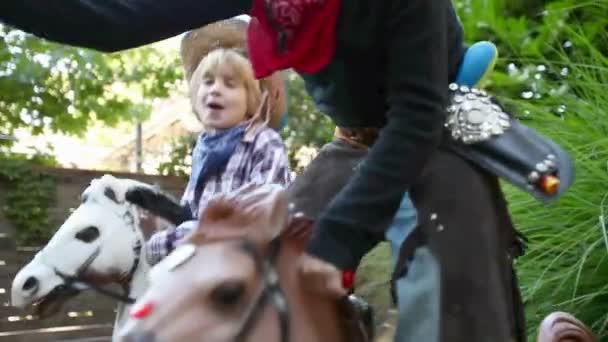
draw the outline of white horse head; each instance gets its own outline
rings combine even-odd
[[[133,197],[138,204],[146,200],[160,206],[157,200],[159,196],[166,201],[164,208],[181,208],[176,204],[147,184],[128,179],[118,179],[108,174],[98,179],[94,179],[81,196],[82,203],[68,218],[42,250],[36,254],[33,260],[18,272],[12,284],[12,305],[23,308],[30,305],[36,305],[38,314],[43,317],[56,313],[67,299],[92,286],[99,288],[111,284],[119,284],[124,290],[123,299],[136,297],[147,288],[147,274],[149,267],[146,261],[144,243],[144,233],[140,225],[141,208],[131,202]],[[116,325],[120,325],[130,305],[123,305],[119,308]],[[141,191],[157,196],[142,200]]]

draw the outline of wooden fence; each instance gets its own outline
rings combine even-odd
[[[19,269],[30,261],[39,247],[16,247],[13,237],[16,230],[0,211],[0,341],[28,342],[49,341],[110,341],[116,306],[114,301],[90,292],[82,294],[66,303],[60,312],[48,319],[38,319],[30,313],[14,308],[10,304],[10,288],[12,280]],[[92,179],[101,177],[105,172],[81,170],[48,168],[39,170],[53,176],[57,183],[56,201],[50,211],[51,222],[58,227],[67,217],[71,209],[79,205],[79,196]],[[136,179],[147,183],[159,185],[163,190],[178,197],[185,187],[185,180],[180,178],[121,173],[112,173],[115,177]],[[6,183],[0,182],[0,208],[5,204]],[[155,220],[147,223],[154,224]]]

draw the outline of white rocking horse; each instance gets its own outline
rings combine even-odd
[[[25,266],[20,270],[13,281],[11,292],[13,306],[23,308],[35,304],[37,315],[42,318],[47,317],[59,311],[63,303],[83,290],[92,289],[120,301],[114,326],[114,336],[123,324],[131,304],[147,288],[147,274],[150,267],[147,262],[144,247],[145,235],[140,223],[140,218],[144,212],[140,204],[153,206],[153,212],[164,218],[171,223],[178,224],[189,218],[189,211],[150,185],[129,179],[118,179],[108,174],[100,178],[94,179],[81,196],[81,205],[73,212],[41,251]],[[108,290],[107,285],[121,285],[123,292]]]

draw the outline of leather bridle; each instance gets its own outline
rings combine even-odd
[[[235,342],[239,342],[244,341],[255,325],[260,316],[262,311],[270,302],[277,312],[280,325],[280,342],[288,342],[290,333],[290,319],[289,315],[288,304],[283,291],[280,286],[278,273],[276,269],[276,262],[281,246],[280,237],[276,237],[270,242],[268,253],[263,256],[253,243],[246,241],[241,245],[243,250],[253,258],[258,272],[261,272],[262,278],[261,290],[247,312],[245,320],[235,338]]]

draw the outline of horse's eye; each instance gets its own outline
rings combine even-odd
[[[98,228],[93,226],[88,226],[90,227],[85,228],[78,232],[75,236],[77,239],[82,241],[86,243],[90,243],[97,239],[100,235],[99,229]]]
[[[223,310],[231,309],[238,305],[242,300],[244,296],[245,292],[245,284],[240,281],[235,281],[231,282],[228,282],[221,284],[214,289],[211,294],[211,299],[213,303],[218,309]]]

